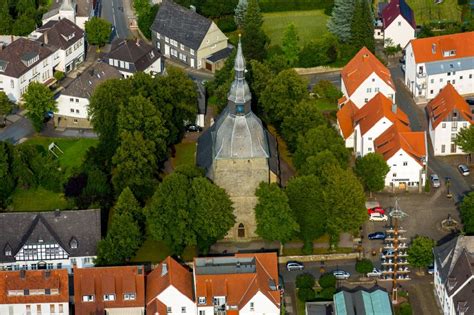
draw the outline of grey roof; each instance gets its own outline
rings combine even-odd
[[[228,94],[228,100],[236,104],[243,104],[249,102],[251,99],[251,95],[249,87],[245,79],[245,59],[243,55],[241,42],[239,38],[239,40],[236,57],[235,58],[234,66],[235,78],[231,86],[230,90]]]
[[[230,56],[234,48],[235,47],[230,44],[225,48],[207,57],[206,59],[211,62],[214,63],[218,61],[222,60]]]
[[[67,19],[62,19],[58,21],[54,20],[48,21],[46,24],[36,30],[38,32],[44,34],[38,38],[38,41],[54,47],[60,48],[64,50],[68,48],[78,41],[84,37],[84,31],[74,23]]]
[[[333,313],[333,303],[331,302],[307,302],[306,301],[305,306],[306,315],[332,315]]]
[[[84,98],[90,98],[96,87],[106,80],[116,78],[121,78],[122,76],[118,70],[111,66],[107,64],[102,62],[98,62],[77,77],[60,93],[63,95],[72,96]]]
[[[194,50],[198,50],[213,21],[200,15],[192,10],[183,7],[170,0],[164,0],[160,6],[159,10],[151,27],[152,30],[175,40],[180,43]]]
[[[51,17],[59,13],[59,10],[70,10],[71,7],[76,9],[76,16],[83,17],[90,17],[92,13],[92,9],[94,0],[53,0],[49,11],[42,15],[43,20]]]
[[[50,55],[54,53],[55,49],[51,47],[48,47],[37,41],[30,40],[25,38],[19,38],[2,50],[0,50],[0,60],[4,65],[6,62],[6,67],[2,74],[12,77],[18,78],[41,62]],[[25,63],[21,61],[26,55],[31,56],[39,55],[39,60],[27,67]]]
[[[433,249],[434,257],[438,272],[442,283],[446,283],[447,279],[453,268],[456,262],[465,248],[468,253],[474,253],[474,236],[463,236],[461,235]]]
[[[446,288],[449,296],[453,295],[460,287],[464,285],[469,278],[474,275],[474,253],[469,253],[464,249],[456,261],[451,271],[448,276],[447,284]]]
[[[11,262],[15,260],[14,257],[24,244],[38,243],[40,238],[44,243],[56,241],[71,257],[86,256],[94,256],[96,253],[96,248],[97,244],[101,238],[101,222],[100,209],[92,209],[88,210],[61,211],[39,212],[20,212],[0,213],[0,262]],[[71,248],[69,243],[72,239],[76,239],[78,244],[77,248]],[[5,256],[5,249],[8,245],[12,250],[12,256]]]
[[[360,288],[361,287],[350,290],[346,290],[344,289],[334,295],[334,300],[335,314],[338,315],[391,315],[393,314],[390,299],[388,293],[379,287],[374,287],[370,289]]]
[[[144,71],[158,59],[161,57],[161,54],[152,46],[141,40],[124,39],[124,40],[116,39],[112,44],[111,50],[106,56],[106,58],[110,58],[128,62],[134,64],[137,71]]]
[[[224,274],[235,274],[252,273],[256,273],[256,262],[254,257],[217,257],[213,258],[195,258],[194,269],[196,274],[201,275]]]
[[[456,314],[474,314],[474,301],[473,297],[474,291],[474,279],[471,278],[468,283],[466,283],[462,289],[453,297],[453,304],[455,311],[456,309]]]
[[[434,75],[439,74],[456,71],[473,70],[474,68],[474,57],[469,57],[465,58],[461,58],[452,60],[438,61],[426,63],[426,71],[428,75]]]

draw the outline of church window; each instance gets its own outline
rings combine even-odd
[[[244,223],[240,223],[238,227],[238,237],[242,238],[245,237],[245,228],[243,224]]]
[[[236,114],[243,114],[244,112],[244,105],[236,105]]]

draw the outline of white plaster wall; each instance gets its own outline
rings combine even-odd
[[[80,98],[72,96],[64,95],[60,95],[57,101],[57,106],[58,110],[56,114],[58,115],[65,116],[73,118],[77,118],[86,119],[88,116],[88,112],[89,100],[86,98]],[[71,109],[75,111],[71,113]],[[79,109],[79,113],[75,112]]]
[[[376,73],[372,73],[365,81],[361,83],[357,89],[349,97],[353,102],[359,109],[361,108],[371,99],[379,92],[380,92],[388,98],[395,102],[395,90],[378,76]],[[370,89],[370,92],[367,90]]]
[[[415,160],[411,155],[407,154],[404,150],[400,149],[387,162],[390,168],[390,170],[386,177],[385,182],[385,186],[391,186],[391,182],[396,187],[398,187],[398,183],[401,182],[418,182],[420,181],[420,173],[423,169],[422,165]],[[408,162],[406,166],[403,165],[404,162]],[[422,178],[422,185],[424,185],[424,181]],[[395,172],[396,177],[392,177]],[[407,179],[402,181],[399,179]]]
[[[474,93],[474,69],[468,69],[468,70],[452,72],[447,70],[445,73],[427,76],[426,82],[427,86],[426,90],[425,95],[427,99],[433,99],[439,94],[440,90],[444,88],[448,82],[452,84],[455,88],[459,94],[463,95],[470,94]],[[448,75],[448,71],[451,74]]]
[[[374,145],[374,140],[378,137],[389,128],[393,124],[390,120],[385,117],[381,118],[376,124],[363,135],[361,135],[357,144],[356,152],[360,154],[361,156],[365,156],[366,154],[375,152]],[[361,127],[357,126],[358,130],[358,134],[360,135],[360,128]]]
[[[64,72],[66,72],[66,66],[70,64],[76,59],[82,56],[82,59],[84,59],[85,49],[84,41],[84,37],[83,37],[78,41],[82,44],[75,49],[74,48],[74,44],[70,46],[72,48],[72,52],[68,55],[66,57],[66,51],[64,50],[60,50],[60,61],[56,69],[57,70]]]
[[[413,52],[412,44],[410,43],[409,43],[406,48],[405,55],[405,84],[412,93],[414,92],[414,82],[412,85],[411,81],[415,82],[416,72],[416,65],[415,58]]]
[[[53,263],[53,269],[57,269],[57,264],[60,263],[62,264],[62,269],[68,269],[68,272],[71,273],[73,265],[71,259],[75,259],[76,264],[76,268],[80,268],[93,267],[94,263],[93,262],[96,256],[85,256],[81,257],[71,257],[68,259],[46,260],[45,259],[45,263]],[[20,261],[8,263],[0,263],[0,269],[4,269],[15,270],[15,266],[17,266],[17,270],[20,270],[25,265],[27,266],[27,270],[31,270],[31,264],[38,264],[37,260],[32,261]]]
[[[415,38],[415,30],[407,21],[402,15],[398,15],[395,19],[384,31],[384,40],[388,39],[392,39],[394,46],[400,45],[402,48],[406,46],[409,41]]]
[[[280,309],[270,300],[263,293],[259,291],[249,301],[246,305],[239,310],[239,314],[242,315],[246,314],[251,315],[280,315]],[[250,307],[251,303],[253,303],[254,308],[252,311]]]
[[[161,58],[158,58],[155,62],[148,67],[144,72],[148,74],[152,72],[157,73],[159,73],[158,74],[162,72],[162,65]]]
[[[124,307],[120,308],[105,308],[105,314],[108,315],[142,315],[146,312],[145,311],[144,307]]]
[[[172,285],[166,289],[158,295],[158,299],[164,304],[168,307],[171,307],[171,312],[166,314],[174,315],[185,314],[196,314],[196,306],[194,302],[184,295]],[[186,312],[182,312],[182,307],[186,307]]]
[[[67,301],[62,303],[42,303],[20,304],[0,304],[0,314],[5,315],[21,315],[25,314],[36,315],[69,315],[69,305]],[[26,312],[26,305],[31,305],[31,312],[29,313]],[[56,312],[51,312],[50,305],[53,304],[56,306],[54,308]],[[63,312],[59,313],[59,305],[62,304],[63,308]],[[41,312],[37,312],[37,307],[39,304],[41,308]]]
[[[430,136],[433,144],[434,154],[438,156],[460,154],[465,154],[459,146],[456,147],[456,152],[452,153],[451,152],[452,134],[457,135],[459,131],[463,128],[469,127],[469,123],[466,121],[457,121],[457,128],[453,129],[453,121],[444,121],[439,124],[433,131],[430,120]],[[443,144],[445,147],[445,152],[443,152],[442,148]],[[445,126],[443,129],[443,125]]]

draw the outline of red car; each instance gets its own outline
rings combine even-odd
[[[385,215],[385,210],[381,207],[376,207],[368,209],[368,213],[369,215],[373,213],[379,213],[383,215],[384,213]]]

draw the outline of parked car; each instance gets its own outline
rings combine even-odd
[[[296,261],[288,261],[286,265],[287,270],[290,271],[295,271],[304,270],[304,266],[303,263]]]
[[[335,270],[331,273],[335,276],[336,279],[340,280],[344,280],[349,278],[350,277],[350,273],[343,270]]]
[[[388,219],[387,215],[379,213],[371,213],[369,217],[369,221],[388,221]]]
[[[384,240],[386,238],[386,234],[384,232],[378,231],[379,232],[375,232],[368,235],[368,239],[371,240]]]
[[[187,125],[186,126],[186,130],[190,132],[200,132],[202,131],[202,127],[199,126],[195,124],[189,124]]]
[[[434,266],[432,263],[431,265],[427,267],[427,270],[428,274],[432,275],[434,272]]]
[[[373,270],[371,272],[367,273],[367,277],[379,277],[383,274],[382,273],[379,269],[375,268],[373,268]]]
[[[470,105],[474,105],[474,98],[470,98],[466,99],[466,102]]]
[[[385,210],[381,207],[376,207],[368,209],[368,214],[371,215],[372,213],[376,213],[385,214]]]
[[[467,166],[464,164],[460,164],[459,166],[458,164],[458,169],[463,176],[468,176],[470,174],[470,170],[469,170],[468,166]]]
[[[432,174],[430,175],[430,179],[432,186],[432,187],[436,188],[440,187],[440,182],[439,178],[437,174]]]

